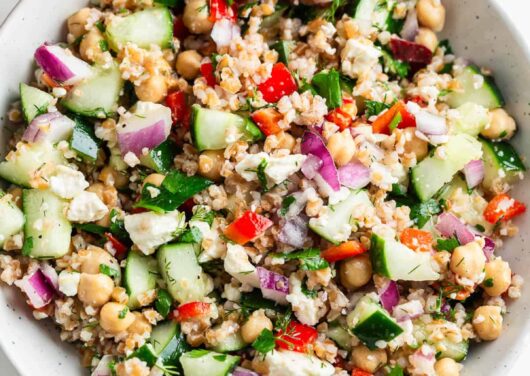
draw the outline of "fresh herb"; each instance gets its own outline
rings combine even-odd
[[[486,287],[493,287],[494,285],[494,283],[493,278],[489,278],[485,280],[484,279],[483,285]]]
[[[387,376],[403,376],[404,374],[403,370],[400,366],[396,365],[390,369],[390,371]]]
[[[299,87],[299,92],[302,93],[306,91],[310,91],[313,96],[319,95],[318,94],[316,90],[307,80],[303,79],[301,79],[301,83]]]
[[[462,257],[460,261],[456,264],[456,267],[460,266],[464,261],[465,259],[465,257]]]
[[[262,188],[263,192],[267,192],[269,190],[267,178],[265,172],[266,167],[267,169],[268,163],[267,159],[263,158],[257,167],[256,172],[258,179]]]
[[[283,313],[277,314],[277,316],[274,324],[274,328],[280,331],[285,332],[291,320],[293,312],[292,311],[290,307],[289,307],[285,313]]]
[[[485,232],[485,230],[484,226],[483,226],[480,224],[476,224],[475,227],[478,231],[483,232]]]
[[[213,358],[214,359],[220,362],[224,362],[226,360],[227,356],[226,354],[220,354],[218,355],[214,355]]]
[[[128,233],[125,229],[124,220],[119,218],[120,214],[118,210],[113,208],[111,211],[109,216],[110,220],[110,225],[109,229],[111,233],[119,239],[122,240],[127,240],[129,237]]]
[[[116,374],[116,370],[115,368],[117,363],[116,360],[111,360],[108,364],[108,368],[110,371],[112,376],[115,376]]]
[[[357,81],[356,79],[350,77],[340,73],[339,77],[339,81],[341,89],[346,92],[350,94],[352,93]]]
[[[159,188],[151,184],[146,184],[142,191],[140,200],[134,206],[149,209],[158,213],[161,213],[175,210],[189,198],[213,184],[213,182],[200,176],[188,176],[184,173],[173,169],[166,177]],[[151,197],[149,191],[149,187],[155,187],[161,191],[156,197]]]
[[[289,253],[274,254],[273,257],[278,257],[283,258],[286,260],[301,260],[300,270],[320,270],[329,267],[329,263],[325,259],[321,258],[320,254],[320,250],[316,248],[309,248],[306,249]]]
[[[296,201],[295,197],[290,195],[291,196],[286,196],[282,201],[280,212],[281,217],[282,216],[285,216],[289,210],[290,206]]]
[[[302,281],[304,282],[301,285],[301,290],[304,295],[312,299],[316,298],[318,294],[318,291],[309,289],[307,286],[306,281]]]
[[[436,248],[439,251],[445,251],[452,252],[456,247],[460,246],[460,244],[458,240],[454,235],[453,237],[445,239],[437,239],[437,243]]]
[[[405,18],[397,19],[396,19],[392,16],[393,10],[394,9],[390,10],[390,14],[387,18],[386,23],[386,30],[391,34],[398,34],[398,36],[403,28],[405,22]]]
[[[389,125],[389,129],[392,131],[396,129],[401,122],[402,120],[402,116],[400,112],[398,112],[394,117]]]
[[[100,264],[99,267],[99,272],[108,276],[112,278],[118,277],[120,274],[119,270],[116,269],[109,266],[105,264]]]
[[[90,233],[100,235],[104,235],[105,232],[108,232],[109,229],[105,227],[92,223],[79,223],[74,226],[79,230],[81,230]]]
[[[258,3],[257,1],[253,1],[240,6],[238,10],[239,17],[243,17],[242,15],[255,6],[259,4]]]
[[[390,75],[402,78],[408,77],[411,68],[408,62],[401,61],[393,58],[392,54],[387,51],[387,50],[382,48],[381,51],[382,52],[381,63],[383,67],[384,72]]]
[[[21,251],[24,256],[28,256],[30,255],[34,245],[33,238],[34,237],[28,236],[30,237],[26,237],[24,240],[23,246]]]
[[[320,72],[313,77],[311,83],[312,85],[320,96],[326,99],[326,103],[327,107],[332,109],[342,106],[342,92],[340,82],[340,75],[336,69],[331,69],[329,70]]]
[[[204,222],[211,226],[214,220],[216,214],[215,211],[214,211],[203,205],[198,205],[194,207],[194,212],[190,220],[191,221]]]
[[[173,301],[172,297],[171,296],[167,290],[161,289],[157,291],[157,297],[155,301],[155,307],[157,312],[164,318],[166,318],[170,312]]]
[[[244,316],[248,316],[252,312],[258,309],[267,309],[274,310],[278,311],[282,307],[277,306],[275,302],[271,300],[265,299],[262,294],[259,290],[253,290],[252,292],[246,293],[241,294],[240,302],[241,310]]]
[[[154,0],[154,2],[162,5],[170,7],[174,7],[177,6],[178,2],[178,0]]]
[[[397,196],[399,196],[403,197],[407,196],[407,189],[406,187],[402,185],[397,183],[393,183],[392,186],[391,194]]]
[[[444,64],[443,68],[441,69],[439,73],[442,74],[451,74],[453,70],[453,62]]]
[[[444,97],[451,93],[453,91],[448,89],[444,89],[440,91],[438,95],[439,98]]]
[[[204,356],[210,353],[208,350],[202,349],[195,349],[190,351],[186,354],[191,358],[199,358]]]
[[[445,40],[440,41],[438,45],[438,48],[443,48],[445,52],[446,55],[454,53],[451,45],[449,40],[447,39],[443,39]]]
[[[126,307],[120,311],[118,315],[119,320],[120,319],[124,319],[129,311],[129,309],[130,308]]]
[[[422,228],[430,219],[434,215],[439,214],[442,210],[441,206],[437,201],[433,199],[429,199],[429,200],[415,204],[411,208],[410,214],[410,218],[417,224],[419,228]]]
[[[105,27],[105,26],[101,20],[98,20],[94,25],[100,32],[104,33],[106,28]]]
[[[347,2],[346,0],[332,0],[332,1],[329,7],[325,9],[321,16],[323,18],[330,22],[334,23],[336,16],[337,18],[337,13],[338,9],[344,6]]]
[[[271,47],[278,52],[278,57],[279,61],[280,61],[287,65],[289,60],[289,56],[291,52],[294,45],[294,41],[288,41],[280,40]]]
[[[184,243],[192,243],[197,244],[201,243],[203,236],[201,231],[197,227],[193,226],[185,231],[184,232],[179,238],[179,242]]]
[[[276,344],[276,340],[274,335],[272,331],[266,328],[261,331],[261,332],[255,341],[251,345],[256,351],[264,355],[273,350],[274,350]]]
[[[499,138],[503,138],[507,136],[507,131],[506,130],[502,131],[499,135]]]
[[[419,263],[417,266],[416,266],[407,273],[410,274],[411,274],[421,266]]]
[[[366,106],[365,113],[367,118],[374,116],[379,114],[385,110],[390,108],[392,106],[383,102],[374,101],[370,100],[366,100],[365,103],[365,108]]]
[[[99,43],[100,50],[103,52],[107,52],[109,50],[109,46],[107,41],[105,40],[100,40]]]

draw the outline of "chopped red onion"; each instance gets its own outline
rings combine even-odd
[[[389,312],[391,313],[394,308],[399,302],[400,296],[397,284],[395,281],[388,281],[378,292],[382,306]]]
[[[112,373],[110,367],[111,362],[114,360],[114,357],[110,355],[104,355],[100,360],[98,364],[94,369],[91,374],[91,376],[112,376]]]
[[[322,165],[322,160],[314,155],[312,154],[308,154],[307,157],[303,163],[302,162],[301,170],[304,175],[307,179],[314,179],[314,178],[318,172]]]
[[[413,9],[409,10],[401,31],[400,34],[403,39],[410,41],[414,41],[419,31],[419,27],[416,10],[414,7]]]
[[[53,79],[67,85],[71,85],[90,77],[93,73],[91,66],[84,61],[76,57],[69,51],[57,45],[41,45],[35,52],[34,56],[39,66]]]
[[[496,246],[496,244],[494,240],[488,237],[484,237],[485,245],[484,243],[483,251],[487,261],[490,261],[492,258],[493,257]]]
[[[259,374],[253,371],[249,370],[245,368],[239,367],[237,367],[233,370],[232,375],[233,376],[260,376]]]
[[[50,264],[44,262],[40,264],[40,269],[44,276],[47,283],[54,288],[56,292],[59,291],[58,275],[56,271]]]
[[[354,189],[359,189],[364,187],[370,183],[370,169],[359,162],[354,162],[346,164],[338,169],[338,174],[340,182],[343,186]]]
[[[306,155],[312,154],[317,157],[322,161],[322,165],[318,171],[318,175],[320,175],[325,183],[334,191],[340,191],[340,185],[337,168],[329,151],[326,147],[321,137],[314,133],[309,131],[304,133],[301,146],[302,153]]]
[[[286,220],[281,229],[278,235],[278,239],[282,242],[297,248],[303,248],[308,232],[308,220],[307,216],[303,215],[298,215],[290,218]]]
[[[399,323],[407,320],[411,320],[420,316],[424,313],[423,307],[420,301],[416,300],[411,300],[411,301],[395,306],[393,311],[393,315]]]
[[[431,113],[425,110],[420,110],[415,113],[416,121],[416,125],[418,130],[427,135],[443,135],[447,134],[447,127],[445,118]]]
[[[31,143],[42,141],[48,141],[52,143],[56,143],[60,141],[68,139],[72,133],[75,123],[74,121],[58,112],[51,112],[35,117],[27,127],[22,137],[22,140]]]
[[[223,19],[216,21],[213,26],[211,33],[211,37],[218,47],[222,47],[229,46],[232,40],[239,36],[240,36],[240,29],[238,25],[232,22],[228,18],[223,18]]]
[[[44,307],[51,302],[55,294],[55,288],[49,284],[46,277],[40,268],[30,275],[27,275],[23,278],[15,282],[15,285],[21,289],[27,296],[32,307],[36,309]]]
[[[257,267],[257,271],[260,283],[260,287],[264,298],[269,299],[275,301],[280,304],[287,304],[286,296],[289,294],[289,283],[288,278],[282,275],[268,270],[262,267]]]
[[[445,237],[449,237],[456,236],[460,244],[463,245],[468,243],[474,241],[475,237],[473,233],[467,228],[465,224],[460,221],[457,217],[450,213],[445,212],[441,214],[438,218],[438,222],[436,225],[436,229]]]
[[[473,188],[480,184],[484,178],[485,174],[484,163],[482,160],[474,160],[467,163],[464,167],[464,173],[467,185],[469,188]]]

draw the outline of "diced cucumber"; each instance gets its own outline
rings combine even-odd
[[[296,42],[292,41],[288,41],[280,40],[273,45],[273,49],[277,51],[278,53],[278,57],[279,61],[280,61],[287,65],[289,61],[289,56]]]
[[[6,239],[13,235],[17,234],[23,230],[25,219],[23,213],[13,201],[11,194],[5,194],[0,190],[0,247],[2,247]]]
[[[244,341],[241,335],[240,331],[236,331],[218,341],[217,345],[213,347],[213,350],[224,353],[229,352],[241,350],[243,348],[247,345]]]
[[[350,351],[352,347],[352,337],[350,333],[343,327],[338,323],[330,323],[328,327],[327,336],[337,343],[338,347],[346,351]]]
[[[149,49],[152,44],[157,45],[163,48],[168,48],[172,46],[173,38],[173,21],[170,11],[165,7],[161,7],[150,8],[139,11],[124,17],[117,16],[112,18],[106,29],[106,33],[111,49],[118,52],[120,48],[130,42],[141,48]]]
[[[464,340],[458,343],[453,342],[447,337],[433,342],[429,341],[433,333],[439,330],[444,324],[445,320],[436,320],[429,324],[425,324],[420,320],[415,320],[413,334],[416,339],[420,344],[425,341],[433,346],[437,352],[437,359],[450,358],[458,362],[463,361],[467,355],[469,346],[469,342]]]
[[[158,267],[156,259],[152,257],[143,255],[138,252],[130,251],[128,254],[125,272],[125,286],[129,296],[128,305],[130,309],[136,309],[142,306],[138,300],[138,297],[142,294],[156,287],[156,279],[158,275]]]
[[[58,165],[66,163],[63,155],[48,142],[41,142],[32,144],[26,144],[18,143],[17,150],[9,153],[5,161],[0,163],[0,177],[12,183],[26,187],[31,187],[30,181],[36,176],[39,171],[46,171],[50,165]]]
[[[59,258],[69,252],[70,247],[72,226],[66,218],[65,214],[67,207],[67,202],[54,194],[50,191],[33,189],[27,190],[23,190],[23,210],[26,217],[26,222],[24,228],[25,235],[23,253],[28,256],[41,259],[50,258]]]
[[[198,350],[194,350],[185,353],[181,356],[180,361],[184,372],[184,376],[202,376],[206,375],[211,376],[226,376],[236,366],[240,359],[240,357],[206,350],[199,349]]]
[[[143,155],[139,158],[142,165],[152,169],[159,173],[167,173],[171,168],[176,152],[176,145],[169,140],[167,140],[155,148],[149,151],[148,155]]]
[[[371,240],[371,247],[370,252],[374,273],[384,276],[393,280],[414,281],[431,281],[438,280],[440,275],[433,269],[431,255],[427,252],[415,252],[394,239],[385,238],[373,233]]]
[[[448,200],[458,189],[461,189],[465,193],[468,189],[467,185],[464,179],[459,175],[455,175],[452,181],[444,186],[438,193],[436,197],[440,199]]]
[[[349,235],[351,234],[353,221],[355,212],[364,212],[366,207],[373,207],[368,195],[364,190],[351,191],[349,196],[344,200],[335,205],[331,205],[324,209],[324,214],[317,218],[311,218],[309,224],[309,228],[331,243],[338,244],[348,239]]]
[[[191,131],[194,144],[199,151],[208,150],[220,150],[225,148],[230,144],[240,139],[251,142],[257,141],[263,138],[263,135],[259,129],[250,119],[246,119],[241,116],[227,112],[214,110],[203,108],[198,105],[192,105],[192,120]]]
[[[451,358],[458,362],[463,361],[467,355],[469,347],[468,341],[464,341],[457,343],[452,342],[447,339],[443,339],[439,344],[441,349],[438,356],[440,358]]]
[[[354,309],[347,317],[348,326],[353,333],[370,349],[375,349],[377,341],[389,341],[393,339],[404,331],[388,313],[388,312],[377,303],[369,296],[363,296],[356,305]]]
[[[194,245],[186,242],[181,244],[168,244],[163,246],[158,250],[157,255],[159,266],[162,276],[166,282],[168,290],[174,299],[181,303],[200,300],[207,294],[207,278],[202,271],[202,269],[198,263]]]
[[[75,118],[75,124],[70,142],[71,149],[75,151],[85,158],[92,162],[96,160],[98,155],[99,145],[99,139],[95,135],[94,127],[83,120],[79,118]]]
[[[480,105],[469,102],[457,107],[455,119],[453,120],[451,130],[452,134],[466,133],[476,138],[479,134],[489,122],[488,109]]]
[[[111,116],[116,112],[118,99],[123,86],[123,81],[117,63],[114,62],[109,68],[97,67],[93,76],[75,85],[61,102],[64,107],[73,112],[82,115],[91,117],[104,118]]]
[[[459,84],[459,89],[448,94],[447,97],[447,102],[452,108],[456,108],[464,104],[469,102],[477,104],[487,108],[492,109],[504,106],[505,102],[501,93],[491,77],[482,75],[479,67],[473,65],[469,65],[464,69],[462,73],[455,77],[456,80]]]
[[[179,325],[173,321],[168,321],[161,323],[154,327],[149,340],[153,347],[154,353],[158,358],[158,362],[165,366],[170,365],[180,369],[180,364],[179,359],[183,353],[189,350],[189,347],[182,333],[181,333]]]
[[[39,115],[47,112],[47,109],[53,99],[53,96],[41,90],[21,82],[20,87],[20,92],[22,112],[27,123],[30,123],[35,117]]]
[[[526,169],[517,152],[509,143],[503,141],[499,142],[494,142],[481,138],[479,139],[482,145],[485,174],[482,184],[487,190],[492,190],[496,183],[497,182],[505,182],[510,183],[518,179],[521,172],[525,171]]]
[[[449,137],[449,141],[443,145],[443,159],[439,157],[437,153],[423,160],[412,169],[411,180],[412,184],[417,195],[421,201],[426,201],[435,195],[446,183],[450,182],[455,174],[464,168],[469,161],[480,159],[482,155],[481,145],[474,137],[465,134],[454,135]]]
[[[355,19],[369,21],[373,25],[379,28],[384,29],[386,28],[388,18],[391,17],[389,6],[385,0],[360,0],[357,5],[355,12]]]

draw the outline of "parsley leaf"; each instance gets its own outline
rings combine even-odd
[[[111,233],[121,240],[128,239],[129,237],[124,225],[124,220],[119,218],[120,214],[118,210],[114,209],[112,209],[110,213],[110,225],[109,229]]]
[[[167,290],[161,289],[157,291],[157,297],[155,303],[155,307],[158,313],[163,317],[167,317],[171,309],[172,304],[173,300],[171,296]]]
[[[440,41],[438,45],[438,48],[444,48],[446,56],[448,54],[453,54],[453,50],[449,40],[447,39],[443,39],[445,40]]]
[[[369,100],[365,100],[365,107],[366,107],[365,111],[366,117],[370,117],[379,114],[385,110],[391,107],[391,105],[381,102]]]
[[[306,282],[304,280],[303,283],[301,285],[301,290],[304,295],[312,299],[316,298],[318,294],[318,291],[316,290],[310,290],[307,286]]]
[[[439,251],[443,251],[443,250],[451,252],[457,247],[461,245],[460,244],[457,238],[453,236],[453,237],[446,239],[437,239],[437,243],[436,248]]]
[[[79,223],[74,226],[79,230],[81,230],[90,233],[100,235],[105,235],[103,234],[109,230],[109,229],[105,227],[92,223]]]
[[[109,46],[107,41],[105,40],[100,40],[99,43],[100,50],[103,52],[107,52],[109,50]]]
[[[397,365],[393,367],[388,374],[388,376],[403,376],[404,374],[403,369],[399,366]]]
[[[197,221],[204,222],[208,223],[209,226],[211,226],[214,220],[215,216],[215,211],[211,210],[206,206],[202,205],[199,205],[194,208],[194,212],[190,220],[191,221]]]
[[[261,291],[255,289],[251,292],[247,293],[241,293],[240,304],[243,315],[246,316],[251,312],[258,309],[266,309],[277,310],[281,309],[274,301],[264,298]]]
[[[390,75],[402,78],[406,78],[409,74],[411,68],[409,63],[395,59],[393,57],[389,52],[384,49],[381,49],[382,55],[381,59],[381,63],[383,67],[384,72]]]
[[[108,265],[104,264],[100,264],[99,267],[99,269],[100,273],[104,274],[112,278],[117,277],[120,275],[120,272],[114,268],[113,268]]]
[[[320,72],[313,77],[311,83],[312,85],[320,96],[326,99],[326,103],[327,107],[331,109],[339,107],[342,105],[342,92],[340,82],[340,77],[338,71],[334,69],[329,70]]]
[[[282,216],[285,216],[289,210],[290,207],[296,200],[294,196],[286,196],[282,201],[280,212],[281,217]]]
[[[433,215],[439,214],[442,210],[441,206],[437,201],[433,199],[429,199],[429,200],[415,204],[411,207],[410,218],[417,224],[419,228],[422,228],[430,219]]]
[[[352,93],[355,86],[357,82],[357,80],[348,76],[341,74],[340,73],[339,78],[340,86],[342,90],[350,94]]]
[[[33,237],[29,236],[30,237],[26,237],[24,240],[23,246],[21,251],[24,256],[28,256],[30,255],[34,245],[33,244]]]
[[[316,248],[311,248],[307,249],[284,254],[274,254],[273,257],[279,257],[283,258],[287,260],[301,260],[300,270],[320,270],[329,267],[329,263],[325,259],[321,258],[320,254],[320,250]]]
[[[126,306],[124,309],[119,312],[118,317],[120,319],[124,319],[126,316],[129,310],[128,306],[127,308]]]
[[[275,338],[273,332],[265,327],[261,332],[255,341],[251,345],[255,350],[262,354],[266,354],[271,351],[275,349]]]
[[[291,320],[292,314],[293,313],[290,307],[289,307],[286,312],[282,314],[278,314],[276,319],[275,321],[274,328],[283,332],[285,332]]]
[[[179,242],[186,243],[194,243],[196,244],[201,243],[203,236],[202,237],[202,232],[197,227],[193,226],[182,234],[179,239]]]
[[[265,169],[266,169],[268,165],[268,162],[266,158],[262,159],[257,167],[256,172],[259,181],[262,188],[263,192],[267,192],[269,190],[268,187],[268,183],[267,178],[265,173]]]

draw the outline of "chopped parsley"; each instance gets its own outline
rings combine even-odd
[[[109,50],[109,46],[107,41],[105,40],[100,40],[99,43],[100,50],[103,52],[107,52]]]
[[[93,25],[97,27],[100,32],[104,33],[105,31],[105,26],[101,20],[98,21]]]
[[[198,244],[202,242],[203,236],[201,231],[197,227],[193,226],[185,231],[184,232],[179,238],[179,242],[186,243],[191,243]]]
[[[430,219],[434,215],[438,214],[443,210],[439,202],[433,199],[429,199],[429,200],[415,204],[411,207],[410,218],[416,223],[419,228],[422,228]]]
[[[128,306],[127,308],[126,306],[124,309],[119,312],[118,317],[120,319],[124,319],[126,316],[129,310]]]
[[[404,78],[408,77],[411,68],[409,63],[395,59],[393,58],[392,54],[385,49],[381,49],[382,55],[381,59],[381,63],[383,67],[384,72],[390,75],[395,76],[400,78]]]
[[[122,240],[128,239],[129,237],[124,225],[124,220],[119,218],[120,214],[118,210],[116,209],[112,209],[110,213],[110,225],[109,229],[111,233],[119,239]]]
[[[226,354],[220,354],[218,355],[214,355],[213,358],[214,359],[220,362],[224,362],[226,360],[227,356]]]
[[[303,281],[303,282],[301,285],[301,290],[304,295],[312,299],[316,298],[318,294],[318,291],[316,290],[309,289],[305,281]]]
[[[320,254],[320,250],[316,248],[309,248],[304,250],[296,251],[289,253],[274,254],[273,257],[278,257],[283,258],[286,260],[300,260],[301,264],[300,269],[303,270],[320,270],[329,267],[329,263],[325,259],[321,258]]]
[[[339,72],[335,69],[331,69],[329,70],[320,72],[313,77],[311,83],[312,85],[320,96],[326,99],[326,103],[327,107],[332,109],[342,106],[342,92],[340,82],[340,77]]]
[[[290,207],[296,200],[294,196],[286,196],[282,201],[280,212],[280,213],[281,216],[285,216],[287,213]]]
[[[100,235],[105,235],[103,234],[109,230],[109,229],[105,227],[92,223],[79,223],[74,226],[79,230],[81,230],[90,233]]]
[[[255,341],[251,345],[256,351],[264,355],[271,351],[275,349],[276,340],[274,335],[272,331],[266,328],[261,331],[261,332]]]
[[[262,188],[263,192],[267,192],[269,190],[268,185],[267,176],[266,178],[265,170],[268,166],[268,162],[266,158],[262,159],[257,167],[256,172],[259,181]]]
[[[460,244],[458,240],[454,235],[453,237],[445,239],[437,239],[437,243],[436,248],[439,251],[447,251],[452,252],[456,247],[460,246]]]
[[[158,313],[163,317],[167,317],[170,311],[172,306],[173,300],[171,296],[167,290],[161,289],[157,291],[157,297],[155,301],[155,307]]]
[[[383,102],[374,101],[370,100],[366,100],[365,103],[365,108],[366,106],[365,113],[367,118],[369,118],[372,116],[380,114],[382,112],[387,109],[391,107],[392,106]]]
[[[101,264],[100,263],[99,268],[100,273],[104,274],[112,278],[118,277],[120,274],[120,272],[116,269],[109,266],[105,264]]]
[[[484,279],[483,285],[486,287],[493,287],[494,285],[494,283],[493,278],[489,278],[485,280]]]
[[[21,251],[24,256],[28,256],[30,255],[34,245],[33,242],[33,237],[29,236],[24,239],[24,243]]]
[[[440,41],[438,45],[438,48],[443,48],[445,52],[446,56],[448,54],[453,54],[453,50],[449,40],[447,39],[443,39],[445,40]]]

